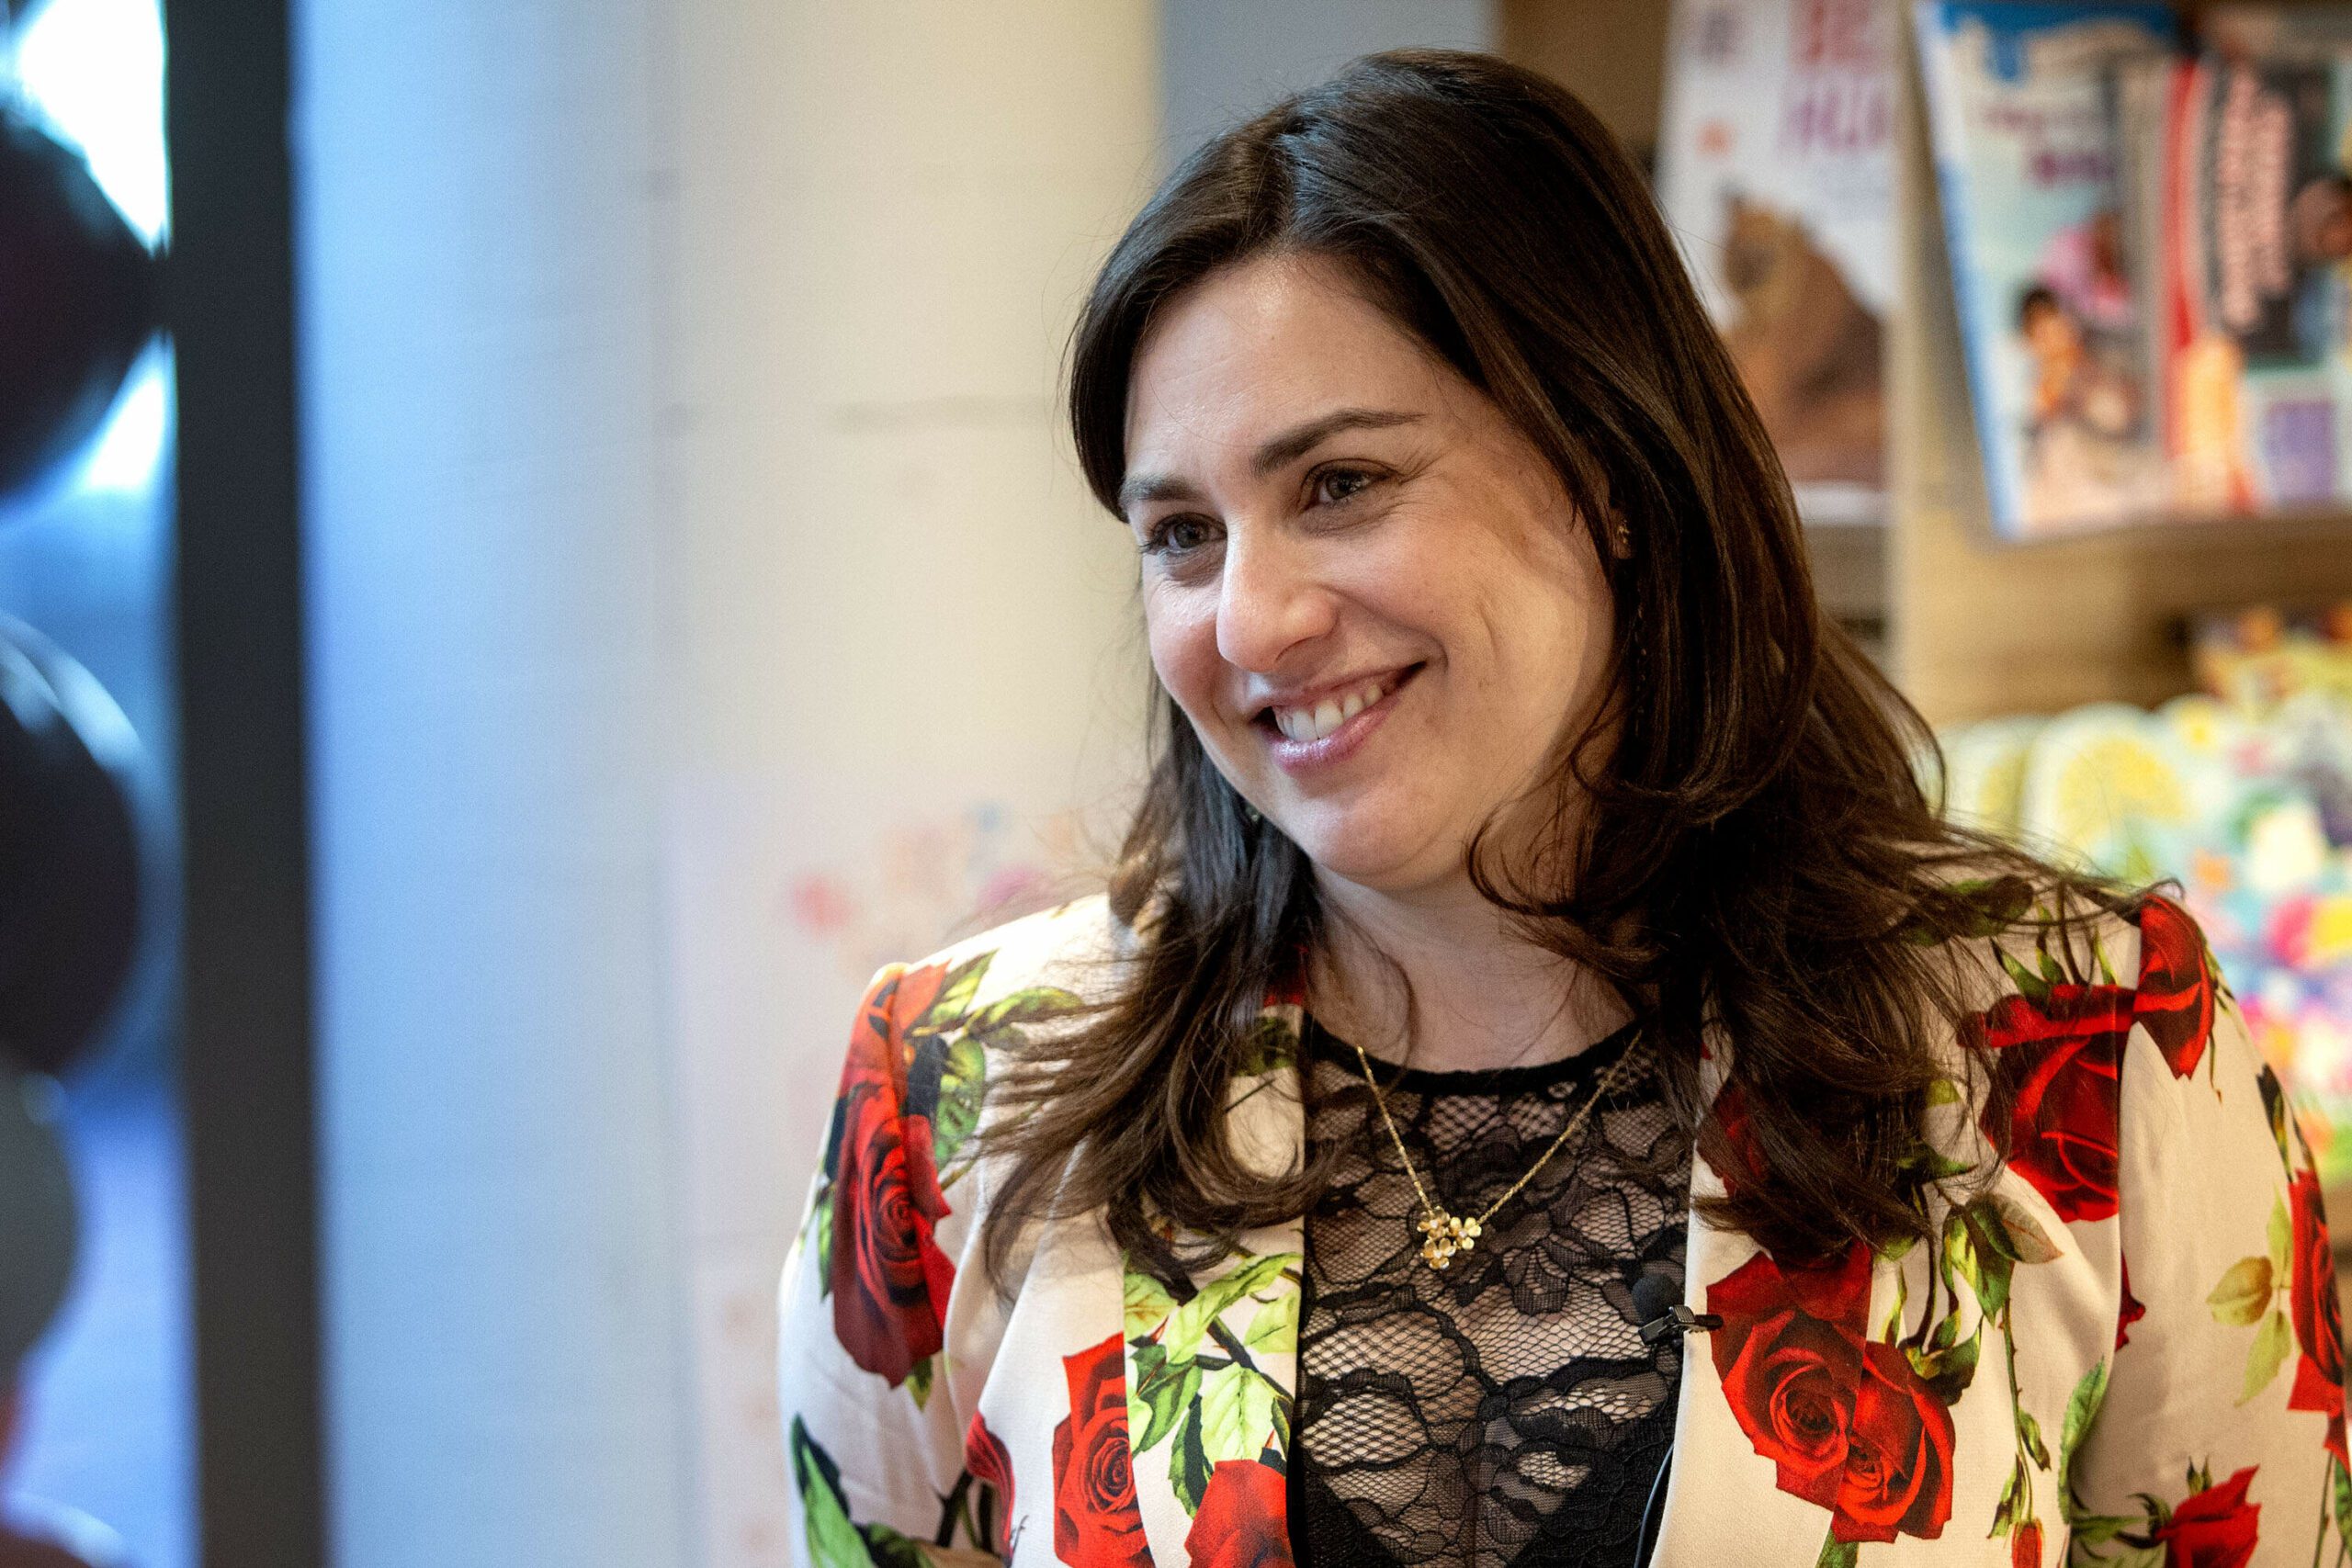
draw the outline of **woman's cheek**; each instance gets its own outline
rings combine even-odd
[[[1216,721],[1216,696],[1223,662],[1216,647],[1213,597],[1204,610],[1199,598],[1174,585],[1157,585],[1147,591],[1146,608],[1148,644],[1154,669],[1161,682],[1197,726],[1213,728]]]

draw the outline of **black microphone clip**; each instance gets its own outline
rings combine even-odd
[[[1698,1313],[1687,1304],[1677,1303],[1666,1312],[1639,1325],[1640,1336],[1645,1344],[1654,1346],[1669,1336],[1721,1328],[1724,1320],[1718,1314]]]

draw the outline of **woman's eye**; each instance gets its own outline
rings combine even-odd
[[[1375,476],[1364,470],[1350,468],[1335,468],[1323,470],[1315,477],[1314,488],[1318,500],[1330,504],[1343,503],[1358,497],[1375,482]]]
[[[1161,520],[1148,532],[1146,550],[1155,553],[1188,553],[1213,541],[1213,530],[1204,519],[1182,515]]]

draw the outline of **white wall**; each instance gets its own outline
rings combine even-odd
[[[1313,85],[1360,54],[1405,46],[1490,50],[1498,44],[1497,0],[1173,0],[1161,6],[1169,142],[1176,157],[1284,93]]]
[[[340,1568],[641,1568],[781,1561],[761,1489],[778,1483],[741,1292],[780,1261],[865,960],[946,915],[974,877],[1029,855],[1020,823],[1112,791],[1134,755],[1136,671],[1125,540],[1083,495],[1057,430],[1055,361],[1078,290],[1147,187],[1158,145],[1157,17],[1146,0],[802,4],[781,0],[306,0],[295,7],[333,1507]],[[960,858],[937,888],[901,874],[941,821]],[[843,928],[800,895],[820,882],[865,912]]]

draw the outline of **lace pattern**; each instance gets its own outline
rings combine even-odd
[[[1632,1290],[1644,1274],[1659,1274],[1681,1300],[1690,1164],[1653,1073],[1637,1070],[1442,1273],[1423,1263],[1413,1189],[1365,1088],[1354,1051],[1309,1021],[1305,1041],[1310,1146],[1343,1148],[1333,1181],[1307,1217],[1296,1439],[1291,1465],[1293,1546],[1300,1568],[1397,1564],[1450,1568],[1630,1563],[1651,1486],[1671,1445],[1681,1343],[1643,1344]],[[1476,1072],[1434,1073],[1373,1062],[1406,1148],[1434,1199],[1459,1215],[1478,1214],[1528,1169],[1633,1040],[1626,1031],[1565,1062]]]

